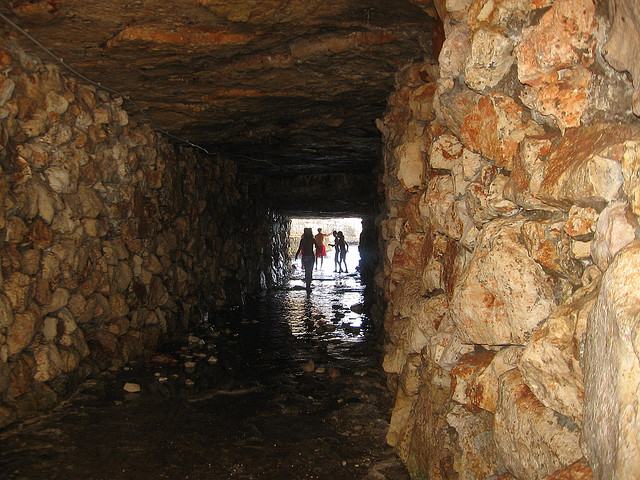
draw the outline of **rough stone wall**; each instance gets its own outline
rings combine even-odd
[[[611,33],[617,22],[589,0],[536,1],[436,1],[446,36],[437,63],[416,63],[400,71],[384,117],[378,124],[384,138],[386,214],[382,223],[383,268],[376,280],[387,297],[385,369],[397,397],[387,438],[407,464],[414,478],[445,479],[623,479],[640,478],[639,406],[640,368],[640,250],[638,220],[640,213],[640,127],[632,113],[633,87],[627,74],[616,71],[602,56],[607,39],[629,37],[632,51],[615,51],[616,58],[634,58],[636,31]]]
[[[218,309],[242,303],[248,295],[280,281],[284,273],[289,220],[270,212],[253,184],[242,179],[231,161],[201,157],[191,149],[173,147],[149,128],[130,118],[118,99],[61,73],[56,67],[13,47],[0,50],[0,400],[0,426],[55,404],[81,379],[94,372],[118,366],[153,349],[161,339],[176,336],[208,309]]]

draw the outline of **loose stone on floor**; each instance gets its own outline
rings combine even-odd
[[[244,311],[212,316],[181,342],[170,344],[144,360],[85,382],[73,398],[46,415],[24,422],[0,433],[0,470],[7,479],[198,479],[336,479],[405,480],[410,477],[385,440],[392,401],[380,365],[380,355],[368,331],[368,318],[352,306],[362,303],[362,288],[357,277],[318,271],[311,296],[295,287],[303,280],[294,277],[286,288],[270,293],[252,303]]]

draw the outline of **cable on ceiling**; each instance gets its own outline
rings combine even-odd
[[[128,95],[123,94],[117,90],[107,87],[87,77],[65,62],[63,58],[57,56],[47,47],[1,12],[0,16],[5,22],[23,35],[51,57],[58,63],[75,75],[86,82],[103,90],[111,94],[122,98],[132,104],[156,130],[168,137],[188,145],[205,153],[210,156],[223,154],[208,151],[207,149],[184,138],[173,134],[162,128],[153,120],[150,117],[139,104]],[[267,160],[250,157],[244,155],[227,153],[223,155],[229,156],[243,158],[258,162],[266,163],[274,167],[278,168],[278,166]]]

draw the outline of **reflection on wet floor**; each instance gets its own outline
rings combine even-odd
[[[0,477],[10,479],[345,479],[409,479],[406,472],[384,440],[392,403],[380,365],[380,355],[369,332],[369,319],[362,313],[363,289],[357,274],[336,274],[327,268],[316,272],[311,295],[306,294],[302,272],[295,272],[289,284],[255,299],[244,310],[207,316],[183,341],[165,345],[147,359],[87,381],[76,395],[49,414],[0,432]]]

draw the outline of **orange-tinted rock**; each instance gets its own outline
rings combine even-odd
[[[486,158],[494,161],[497,166],[511,170],[513,166],[513,160],[518,152],[519,143],[524,139],[527,134],[535,134],[537,130],[531,129],[524,119],[524,109],[511,98],[506,95],[498,93],[491,93],[480,98],[475,109],[465,117],[461,129],[461,138],[467,148],[481,154]]]
[[[621,163],[625,150],[624,145],[626,141],[640,138],[640,131],[634,127],[618,125],[600,124],[593,126],[567,130],[558,144],[547,157],[544,170],[544,177],[539,187],[539,191],[534,193],[543,201],[551,205],[567,210],[573,205],[601,210],[607,203],[616,198],[623,183],[623,177]]]
[[[515,217],[491,221],[486,225],[482,233],[472,258],[460,273],[455,288],[451,302],[452,317],[467,341],[478,344],[489,345],[523,344],[537,325],[549,315],[555,303],[554,295],[543,270],[534,260],[530,258],[526,249],[519,240],[523,219]]]
[[[500,377],[498,403],[494,418],[494,435],[499,452],[509,472],[518,478],[538,479],[567,467],[582,457],[579,429],[569,420],[559,416],[539,402],[523,381],[519,371],[514,369],[507,372]]]
[[[593,476],[590,468],[587,462],[583,459],[581,459],[569,466],[550,475],[544,477],[542,480],[593,480]]]
[[[484,402],[484,390],[483,385],[477,383],[477,379],[491,363],[496,353],[485,350],[480,351],[468,353],[462,356],[458,364],[451,370],[452,386],[452,399],[469,409],[471,411],[477,411]]]
[[[561,130],[579,125],[581,116],[588,104],[587,93],[591,77],[590,73],[586,68],[593,62],[595,43],[594,31],[595,23],[595,6],[591,0],[563,0],[555,2],[543,16],[538,24],[525,30],[523,41],[515,48],[518,61],[518,74],[520,81],[532,87],[532,98],[524,102],[543,114],[551,116],[557,123]]]

